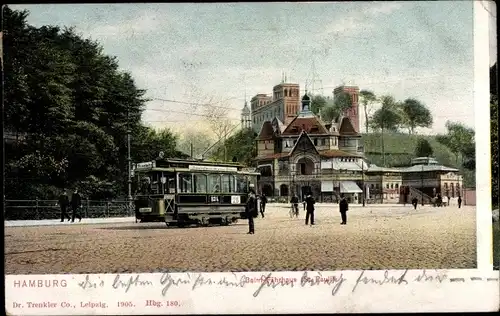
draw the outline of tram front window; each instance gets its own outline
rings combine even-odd
[[[220,193],[221,191],[221,175],[217,174],[209,174],[208,177],[207,181],[208,185],[209,193]]]
[[[207,191],[207,186],[206,188],[207,182],[207,176],[204,174],[193,174],[193,182],[194,192],[197,193],[206,193]]]
[[[179,192],[182,193],[191,193],[192,191],[192,174],[182,173],[180,173],[179,176]]]

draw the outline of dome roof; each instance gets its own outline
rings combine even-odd
[[[302,97],[302,101],[310,101],[310,98],[307,94],[307,93]]]

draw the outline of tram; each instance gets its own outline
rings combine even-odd
[[[141,222],[164,221],[169,226],[207,225],[212,224],[228,225],[241,218],[245,218],[245,207],[250,183],[257,187],[257,177],[261,174],[246,170],[244,166],[236,163],[218,163],[194,160],[159,158],[149,162],[138,163],[133,165],[133,176],[139,187],[134,199],[135,205],[136,220]]]

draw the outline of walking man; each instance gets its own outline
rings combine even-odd
[[[295,217],[298,217],[299,210],[298,206],[299,202],[299,200],[296,194],[294,194],[291,199],[290,201],[292,209],[292,215],[295,215]]]
[[[462,200],[461,196],[459,194],[458,199],[458,208],[461,208]]]
[[[58,199],[58,203],[60,207],[61,213],[61,222],[64,222],[64,219],[67,218],[69,222],[70,218],[71,219],[68,213],[67,212],[67,208],[69,205],[69,199],[65,188],[63,191],[60,195]]]
[[[339,203],[339,210],[341,214],[341,218],[342,220],[341,225],[346,225],[347,221],[348,202],[346,198],[345,198],[343,194]]]
[[[265,209],[267,202],[267,198],[264,193],[261,196],[260,207],[260,211],[262,218],[266,217],[264,215]]]
[[[71,201],[72,213],[71,222],[73,223],[76,216],[79,220],[80,223],[82,218],[81,216],[78,209],[80,208],[82,202],[81,201],[81,197],[79,193],[77,188],[75,188],[75,190],[73,194],[72,193]]]
[[[249,225],[249,230],[248,234],[254,234],[254,219],[257,215],[257,202],[256,195],[253,184],[250,184],[249,192],[245,210]]]
[[[417,209],[418,201],[418,200],[415,196],[412,200],[412,204],[414,208],[415,211]]]
[[[314,226],[314,212],[315,208],[314,207],[315,201],[310,192],[306,197],[305,199],[306,213],[305,224],[308,225],[309,219],[310,218],[311,227],[313,224]]]

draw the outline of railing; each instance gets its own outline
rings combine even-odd
[[[57,200],[6,200],[4,206],[4,220],[31,220],[54,219],[60,218],[61,214],[60,208],[57,204]],[[80,215],[85,218],[125,217],[126,216],[134,216],[134,210],[129,205],[129,201],[108,201],[82,200],[82,206],[79,211]],[[69,206],[66,211],[71,217],[71,209]]]
[[[420,190],[413,187],[409,187],[410,189],[409,199],[408,203],[411,203],[411,200],[415,197],[418,199],[418,203],[421,204],[422,202],[422,197],[424,200],[423,204],[433,204],[433,198],[428,195],[424,193]]]

